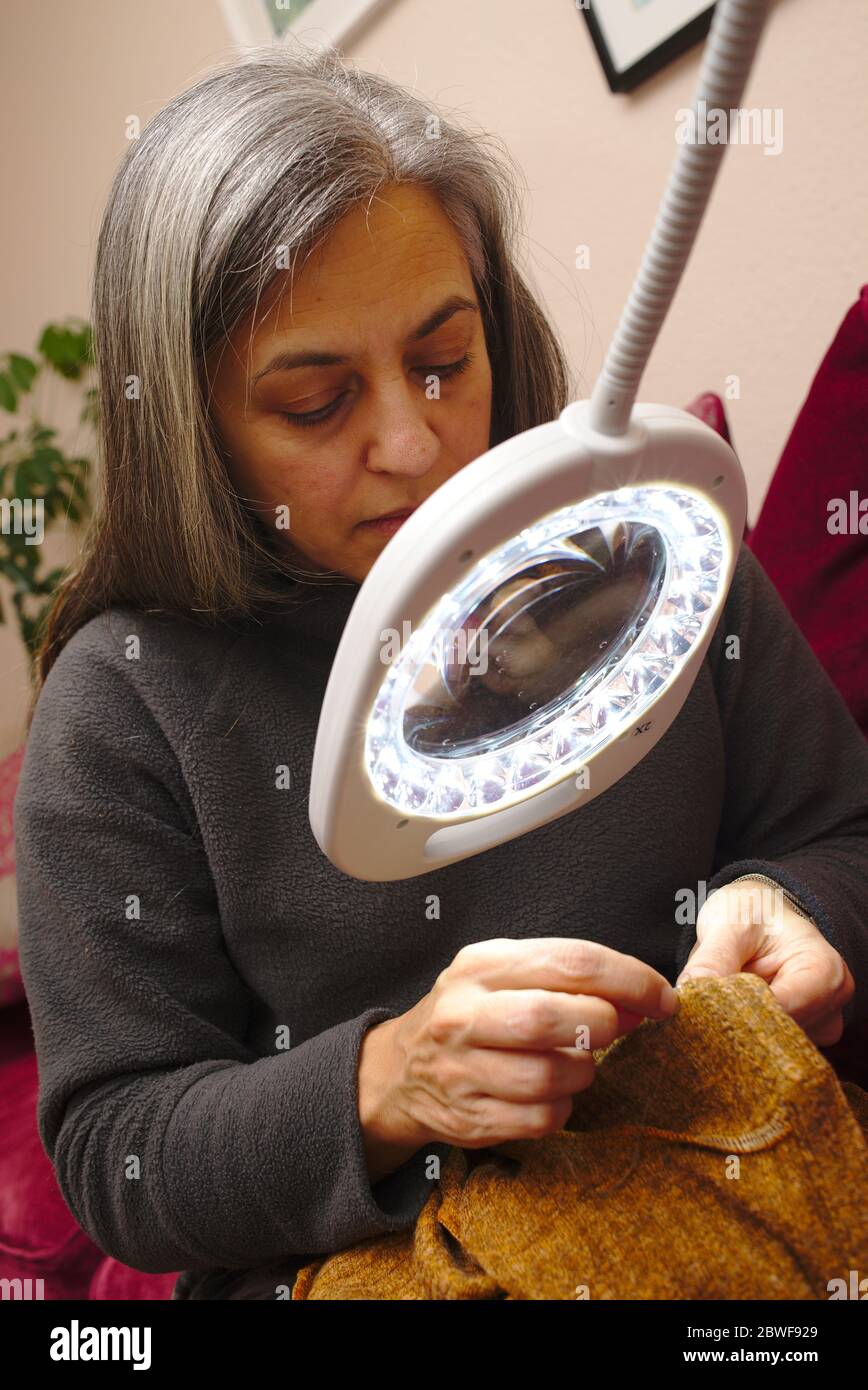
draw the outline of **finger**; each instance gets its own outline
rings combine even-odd
[[[633,1030],[643,1020],[641,1015],[621,1009],[600,997],[541,989],[501,990],[490,992],[480,991],[474,1006],[470,1024],[462,1035],[463,1041],[472,1046],[524,1050],[540,1050],[561,1047],[588,1051],[608,1047],[617,1036]]]
[[[453,1135],[449,1129],[450,1112],[446,1113],[445,1120],[439,1126],[451,1142],[464,1149],[476,1149],[490,1147],[506,1140],[538,1138],[566,1127],[573,1109],[573,1097],[566,1097],[555,1103],[520,1104],[483,1097],[469,1116],[465,1113],[462,1117],[461,1132]],[[553,1107],[561,1114],[552,1116]],[[593,1078],[589,1071],[589,1083]]]
[[[770,983],[770,988],[786,1012],[804,1028],[815,1025],[832,1011],[841,1008],[851,996],[855,986],[848,967],[841,956],[834,950],[817,950],[813,944],[787,957]]]
[[[715,920],[706,927],[693,949],[683,970],[676,981],[677,986],[689,978],[720,978],[739,973],[746,962],[750,961],[761,945],[765,930],[762,923],[725,920]]]
[[[641,960],[598,943],[581,938],[546,937],[522,939],[501,938],[470,944],[459,951],[449,968],[456,976],[467,975],[491,990],[534,988],[597,996],[633,1013],[655,1018],[668,1017],[677,1006],[677,997],[665,977]]]
[[[842,1011],[839,1010],[825,1016],[822,1020],[804,1030],[809,1038],[819,1047],[829,1047],[840,1041],[844,1031]]]
[[[465,1053],[466,1073],[466,1095],[470,1098],[481,1094],[517,1104],[530,1104],[551,1102],[586,1088],[594,1074],[595,1064],[592,1052],[582,1051],[505,1051],[483,1048],[472,1048]],[[450,1085],[450,1102],[461,1108],[461,1082]]]

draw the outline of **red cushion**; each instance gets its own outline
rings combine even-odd
[[[34,1042],[27,1000],[4,1007],[0,1013],[0,1064],[7,1061],[34,1051]]]
[[[858,503],[868,498],[868,288],[866,284],[844,319],[814,379],[771,482],[760,515],[748,542],[867,738],[868,734],[868,638],[865,631],[868,608],[868,535],[857,530],[860,518],[868,533],[868,512],[858,512]],[[843,499],[849,513],[855,504],[856,529],[838,535],[828,530],[832,499]]]
[[[748,543],[772,581],[864,734],[868,737],[868,638],[865,631],[868,608],[868,536],[858,530],[860,519],[868,531],[868,514],[858,511],[859,501],[868,497],[868,288],[866,284],[844,318],[819,368],[786,445]],[[840,1043],[822,1050],[840,1076],[868,1089],[868,1020],[849,1025]],[[856,527],[839,534],[829,531],[830,503],[835,498],[846,502],[849,522],[854,500]]]
[[[706,392],[695,398],[686,408],[687,412],[692,413],[722,436],[726,442],[732,446],[732,440],[723,402],[717,394],[710,392]]]

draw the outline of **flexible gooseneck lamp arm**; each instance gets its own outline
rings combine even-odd
[[[601,434],[620,435],[626,431],[641,378],[695,242],[723,156],[724,143],[684,143],[679,150],[638,271],[591,398],[590,423]],[[766,19],[769,0],[718,0],[705,50],[693,104],[694,119],[700,111],[722,110],[727,113],[739,107]]]
[[[591,399],[570,402],[555,419],[498,443],[436,488],[385,546],[362,583],[341,636],[322,705],[311,772],[310,824],[321,850],[341,872],[377,883],[414,877],[493,848],[586,805],[632,771],[663,738],[691,691],[724,608],[743,536],[747,505],[744,475],[732,447],[693,415],[667,404],[634,403],[642,373],[689,256],[725,146],[701,140],[679,150],[643,260]],[[738,108],[766,15],[769,0],[717,0],[692,114]],[[582,853],[579,821],[574,852]]]

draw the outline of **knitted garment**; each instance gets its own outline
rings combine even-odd
[[[597,1070],[592,1086],[577,1095],[568,1127],[541,1139],[509,1141],[477,1152],[453,1147],[413,1230],[374,1238],[303,1268],[292,1287],[293,1299],[800,1299],[828,1299],[836,1279],[850,1285],[850,1271],[868,1272],[868,1096],[850,1082],[839,1083],[831,1067],[758,976],[744,974],[684,983],[680,1013],[662,1022],[648,1020],[595,1055]]]

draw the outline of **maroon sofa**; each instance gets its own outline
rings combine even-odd
[[[745,539],[763,565],[862,729],[868,737],[868,536],[831,533],[827,525],[829,499],[868,494],[868,284],[844,320],[816,376],[778,466],[756,526]],[[45,1299],[169,1299],[178,1273],[144,1274],[108,1257],[80,1229],[63,1200],[36,1128],[37,1064],[25,998],[0,1010],[0,1278],[42,1279]],[[842,1077],[868,1088],[868,1029],[849,1029],[839,1044],[822,1050]],[[730,440],[722,401],[711,393],[698,398],[687,408]]]

